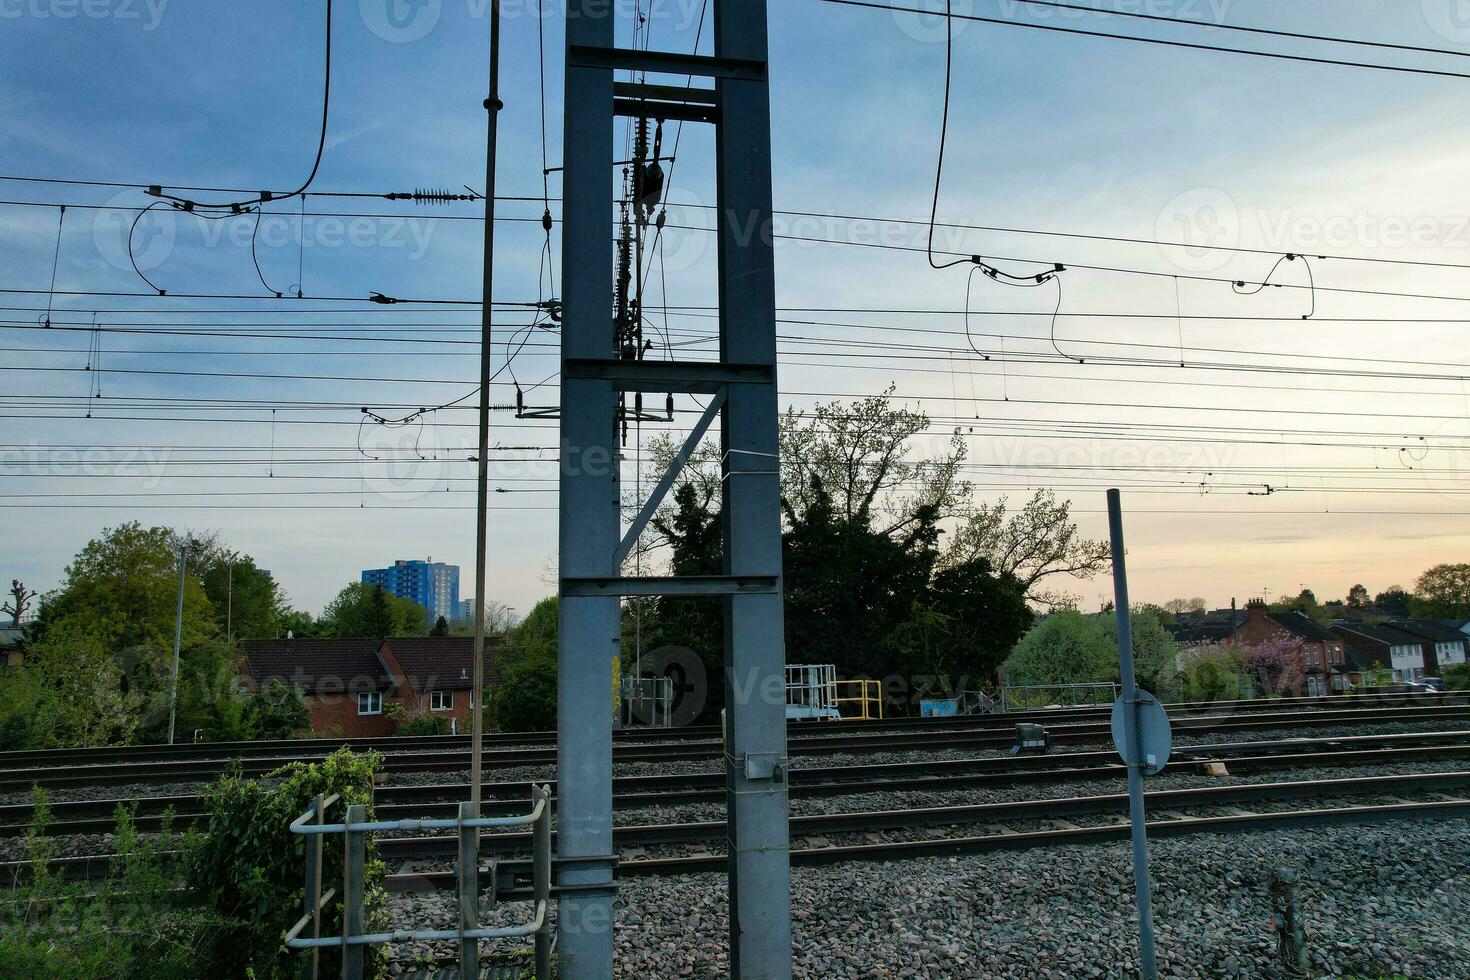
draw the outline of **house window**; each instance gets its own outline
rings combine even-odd
[[[358,715],[371,715],[382,714],[382,694],[378,692],[360,692],[357,696]]]
[[[1307,678],[1308,695],[1313,697],[1322,696],[1325,694],[1323,678],[1314,676]]]
[[[452,710],[454,705],[454,692],[451,690],[432,690],[430,700],[430,709],[436,711],[443,711]]]

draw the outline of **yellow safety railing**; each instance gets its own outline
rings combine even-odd
[[[833,701],[841,713],[843,704],[854,704],[858,706],[858,713],[846,716],[841,720],[881,720],[883,716],[883,703],[881,683],[878,679],[855,679],[836,681],[835,686],[840,694],[845,686],[855,686],[857,694],[849,696],[834,696]]]

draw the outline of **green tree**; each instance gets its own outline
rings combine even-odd
[[[512,630],[497,665],[500,681],[489,694],[490,717],[496,728],[505,731],[535,731],[555,728],[557,713],[557,674],[558,600],[555,596],[542,599],[520,624]]]
[[[247,697],[244,707],[244,723],[253,739],[282,739],[291,737],[310,728],[310,718],[301,689],[274,678],[259,691]]]
[[[1400,585],[1392,585],[1382,592],[1375,595],[1373,603],[1375,611],[1391,618],[1404,618],[1410,615],[1413,596]]]
[[[444,637],[449,635],[450,628],[447,619],[441,615],[437,619],[433,627],[430,631],[429,635],[433,637]]]
[[[348,638],[378,638],[400,636],[423,636],[428,628],[426,608],[411,600],[395,596],[375,584],[353,583],[342,589],[326,607],[318,624],[321,636]]]
[[[1112,681],[1118,678],[1118,654],[1099,616],[1086,615],[1071,609],[1056,612],[1044,618],[1022,637],[1003,664],[1006,680],[1010,685],[1034,685]]]
[[[912,676],[926,674],[936,678],[936,688],[950,692],[987,686],[1012,647],[1031,626],[1035,617],[1027,604],[1023,588],[1014,578],[992,575],[984,559],[937,571],[927,592],[927,599],[915,599],[910,617],[896,628],[895,643],[900,654],[893,666]]]
[[[1372,600],[1367,589],[1363,584],[1355,584],[1349,590],[1346,599],[1346,604],[1350,609],[1361,610],[1367,608]]]
[[[215,610],[217,631],[223,636],[237,638],[272,638],[280,635],[280,623],[291,611],[282,590],[272,576],[257,567],[253,558],[225,547],[215,535],[197,541],[191,552],[190,562]]]
[[[1451,564],[1443,563],[1429,568],[1417,579],[1412,604],[1413,613],[1416,617],[1431,618],[1461,618],[1470,617],[1470,563]]]
[[[1121,679],[1115,617],[1110,615],[1085,615],[1074,610],[1065,610],[1046,617],[1021,639],[1003,665],[1009,684],[1018,685],[1117,682]],[[1132,628],[1135,675],[1138,685],[1146,690],[1161,688],[1167,690],[1177,648],[1156,617],[1146,611],[1135,611],[1129,619]]]
[[[881,677],[892,671],[893,631],[908,620],[915,604],[927,592],[937,556],[935,510],[923,506],[907,529],[897,536],[873,530],[866,509],[850,515],[838,509],[818,479],[814,479],[801,512],[787,507],[788,530],[782,539],[787,662],[836,664],[840,673]]]
[[[178,580],[178,551],[184,541],[167,527],[143,528],[137,521],[104,530],[101,537],[90,541],[66,568],[66,579],[61,589],[46,596],[30,638],[43,643],[54,628],[68,620],[83,622],[97,631],[108,648],[171,647],[174,633]],[[189,646],[213,637],[218,633],[213,607],[194,573],[186,577],[182,643]]]

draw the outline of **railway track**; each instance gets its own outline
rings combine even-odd
[[[1114,750],[1059,753],[1044,756],[1002,757],[791,769],[788,774],[790,795],[795,799],[889,792],[946,792],[965,789],[1121,778],[1124,772]],[[1298,739],[1229,743],[1179,749],[1170,769],[1199,768],[1213,761],[1226,761],[1231,774],[1312,767],[1345,767],[1470,759],[1470,732],[1454,732],[1358,736],[1335,739]],[[117,807],[129,807],[139,830],[157,831],[168,811],[179,828],[208,816],[201,797],[195,793],[141,798],[52,802],[50,835],[109,833],[115,828]],[[614,808],[624,810],[661,806],[723,804],[725,797],[723,772],[617,777],[614,781]],[[375,808],[380,820],[454,816],[458,800],[469,796],[466,783],[378,787],[375,791]],[[509,815],[523,810],[531,782],[486,783],[482,788],[485,815]],[[30,804],[0,805],[0,838],[23,835],[34,813]]]
[[[797,816],[791,819],[792,838],[814,846],[793,847],[790,858],[795,867],[858,861],[884,861],[1121,840],[1127,838],[1126,795],[1112,794],[990,804]],[[1200,833],[1229,833],[1276,828],[1470,817],[1470,776],[1470,770],[1431,774],[1365,777],[1156,791],[1147,794],[1150,836],[1169,837]],[[724,840],[726,824],[714,821],[615,828],[614,845],[625,852],[654,846],[706,845]],[[679,875],[724,870],[725,856],[705,849],[696,852],[625,860],[618,863],[618,877]],[[525,851],[530,838],[524,833],[482,835],[482,853],[500,855],[495,871],[510,893],[529,875],[529,862],[512,857]],[[379,854],[387,861],[452,860],[457,841],[452,836],[378,839]],[[454,873],[447,871],[410,871],[387,876],[390,892],[454,888]],[[51,868],[71,878],[101,877],[109,869],[110,854],[49,861]],[[1239,807],[1300,800],[1339,800],[1370,796],[1384,802],[1280,811],[1244,811]],[[888,830],[909,834],[933,827],[990,828],[988,833],[899,840],[872,839]],[[0,881],[23,880],[31,871],[28,862],[0,863]],[[864,841],[832,845],[829,836],[869,835]],[[1115,819],[1092,826],[1077,826],[1074,819],[1111,816]],[[1051,822],[1053,826],[1035,830],[1016,830],[1016,824]],[[1179,816],[1180,810],[1227,810],[1195,817]],[[1405,801],[1410,794],[1433,798]]]
[[[40,769],[71,764],[93,766],[105,763],[126,763],[299,758],[319,758],[347,744],[355,750],[373,750],[389,753],[468,751],[468,736],[391,736],[349,739],[316,738],[207,743],[191,743],[13,751],[0,752],[0,771]],[[1392,694],[1356,697],[1352,699],[1312,697],[1176,703],[1166,706],[1172,718],[1295,711],[1336,711],[1353,709],[1470,706],[1470,693]],[[898,732],[1007,731],[1019,723],[1064,723],[1108,719],[1110,704],[952,717],[905,717],[843,723],[842,728],[856,735]],[[668,729],[631,729],[614,731],[614,743],[627,745],[711,741],[721,738],[719,726],[707,725]],[[556,732],[486,733],[483,745],[488,749],[555,744]],[[791,738],[824,737],[831,734],[829,724],[789,722],[788,733]]]
[[[0,770],[0,793],[22,793],[34,787],[57,788],[153,783],[158,784],[207,781],[237,765],[245,775],[261,776],[291,762],[319,760],[321,753],[296,754],[235,759],[120,762]],[[1374,724],[1470,721],[1470,703],[1426,704],[1422,702],[1409,706],[1281,711],[1255,711],[1240,715],[1179,717],[1172,720],[1176,735],[1207,735],[1247,731]],[[903,751],[1004,750],[1014,743],[1011,731],[963,730],[804,736],[789,739],[788,756],[876,754]],[[721,757],[724,745],[716,739],[614,745],[614,763],[715,760]],[[383,769],[388,775],[459,771],[469,768],[469,753],[461,748],[432,751],[414,750],[385,754]],[[487,750],[484,767],[490,771],[521,766],[554,766],[555,749],[511,749]],[[1056,725],[1048,729],[1054,744],[1107,743],[1112,737],[1108,722],[1088,722]]]

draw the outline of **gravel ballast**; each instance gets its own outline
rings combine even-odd
[[[1155,919],[1161,976],[1178,978],[1282,978],[1269,925],[1268,875],[1274,866],[1296,870],[1315,977],[1415,977],[1461,980],[1470,975],[1470,850],[1463,846],[1470,820],[1312,829],[1164,840],[1151,843]],[[1086,845],[979,856],[795,869],[792,874],[794,974],[800,978],[1117,978],[1137,976],[1131,859],[1127,845]],[[623,881],[619,894],[616,937],[617,977],[714,977],[728,976],[727,917],[723,875]],[[436,894],[391,896],[390,915],[398,928],[424,928],[454,920],[453,898]],[[392,974],[428,976],[435,959],[452,953],[439,943],[394,948]],[[495,914],[515,922],[525,906],[505,906]],[[502,946],[502,962],[519,947]]]

